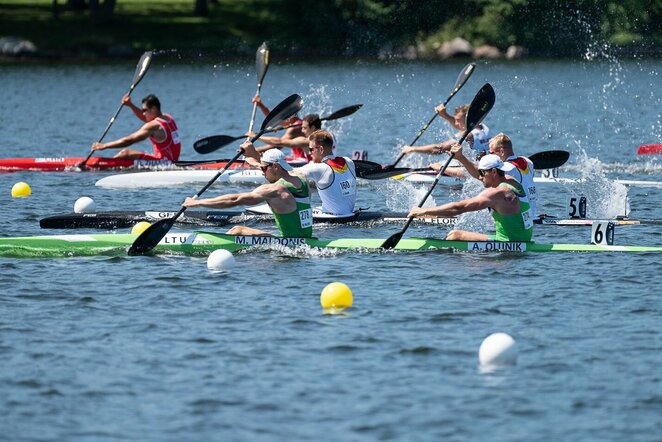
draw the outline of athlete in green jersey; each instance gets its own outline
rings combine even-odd
[[[486,189],[475,197],[430,208],[413,208],[408,216],[417,217],[428,215],[443,216],[456,216],[466,212],[490,209],[495,222],[496,234],[492,235],[461,230],[451,230],[445,239],[451,240],[480,241],[494,240],[499,241],[531,241],[533,230],[533,222],[528,200],[520,184],[512,185],[511,177],[506,175],[504,171],[507,167],[497,155],[490,154],[483,156],[478,165],[479,175]]]
[[[214,198],[202,199],[187,198],[183,204],[184,207],[201,207],[228,208],[242,205],[251,206],[266,202],[270,207],[280,231],[282,237],[312,237],[312,225],[313,221],[309,187],[307,182],[299,177],[290,174],[291,167],[285,160],[284,154],[279,149],[271,149],[262,155],[259,165],[269,183],[260,186],[251,192],[222,195]],[[268,232],[244,226],[235,226],[226,233],[233,235],[271,235]]]

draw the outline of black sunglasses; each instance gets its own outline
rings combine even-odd
[[[483,177],[485,176],[487,172],[493,170],[493,168],[489,169],[483,170],[482,169],[478,171],[480,176]]]

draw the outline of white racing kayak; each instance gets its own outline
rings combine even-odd
[[[554,185],[566,185],[581,184],[585,181],[581,179],[571,178],[556,178],[534,177],[534,181],[537,186],[544,187]],[[436,175],[424,173],[412,173],[402,177],[401,179],[408,182],[419,184],[431,184],[434,180]],[[624,180],[615,179],[613,182],[627,186],[633,187],[654,188],[662,188],[662,182],[652,181]],[[462,186],[463,180],[461,180],[454,178],[458,182],[460,187]]]
[[[111,189],[132,189],[147,188],[170,187],[181,185],[198,184],[203,184],[208,182],[219,172],[216,170],[176,170],[174,171],[154,171],[138,173],[132,173],[118,174],[105,177],[97,181],[95,185],[99,187]],[[216,183],[236,183],[262,184],[267,182],[260,169],[243,169],[231,169],[224,172],[216,181]]]
[[[198,184],[204,184],[211,180],[217,172],[216,170],[168,170],[118,174],[105,177],[97,181],[95,185],[102,188],[111,189],[135,189],[169,187]],[[223,173],[216,182],[220,183],[243,184],[261,184],[268,183],[259,169],[231,169]],[[457,189],[463,185],[463,180],[454,177],[442,176],[438,185]],[[358,179],[363,184],[369,181]],[[434,180],[434,175],[430,181]],[[427,175],[417,174],[423,176]]]

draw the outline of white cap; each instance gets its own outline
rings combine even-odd
[[[492,154],[489,154],[482,157],[479,162],[478,166],[478,170],[488,170],[496,168],[501,170],[505,170],[503,161],[496,155]]]
[[[277,163],[285,170],[289,171],[293,168],[288,164],[282,151],[276,148],[265,151],[262,155],[260,161],[265,166],[270,164]]]

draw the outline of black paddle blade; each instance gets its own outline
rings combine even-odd
[[[353,160],[355,167],[357,173],[362,173],[368,171],[379,171],[383,169],[383,166],[380,164],[375,162],[364,160]]]
[[[553,169],[560,167],[568,161],[570,154],[570,152],[562,150],[553,150],[551,151],[545,151],[533,154],[529,158],[533,163],[534,169],[538,170]]]
[[[360,109],[364,104],[357,104],[350,106],[346,107],[334,112],[328,116],[320,119],[323,120],[334,120],[348,116],[354,113]]]
[[[391,169],[373,170],[369,170],[363,171],[360,173],[357,169],[357,177],[362,178],[368,180],[377,180],[389,178],[411,172],[413,170],[409,168],[389,168]]]
[[[381,248],[388,250],[395,248],[401,239],[404,233],[404,231],[400,231],[396,233],[387,238],[381,246]]]
[[[145,254],[154,248],[165,236],[172,227],[178,216],[175,216],[171,218],[162,219],[154,223],[138,236],[128,251],[128,255],[133,256]]]
[[[466,130],[459,142],[460,145],[477,125],[478,126],[491,110],[495,103],[496,98],[494,88],[487,82],[478,92],[472,101],[466,115]]]
[[[282,101],[270,112],[262,123],[260,132],[250,140],[253,142],[270,129],[271,127],[279,125],[285,120],[300,111],[303,106],[303,100],[299,95],[293,94]]]
[[[131,86],[131,90],[133,90],[144,76],[148,69],[151,63],[153,57],[153,53],[150,51],[145,51],[138,62],[134,76],[133,82]]]
[[[234,137],[226,135],[214,135],[216,136],[211,136],[195,141],[193,146],[195,151],[201,154],[207,154],[215,151],[235,141],[246,138],[244,137],[246,136]]]
[[[269,65],[269,49],[266,42],[263,42],[256,52],[256,67],[258,78],[258,84],[261,85],[268,69]]]
[[[473,61],[465,66],[458,76],[453,90],[448,97],[444,103],[445,106],[450,100],[463,86],[470,77],[475,69],[476,65]]]

